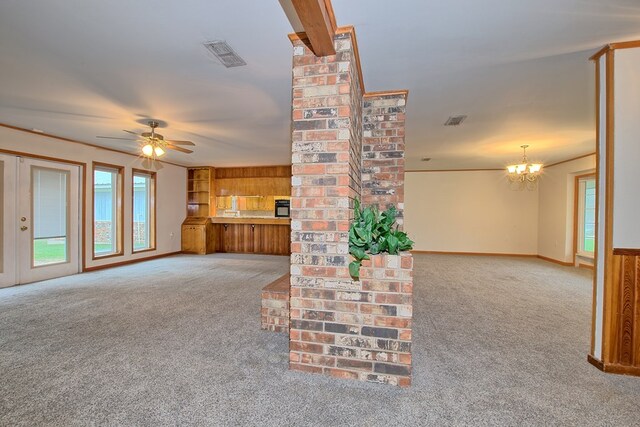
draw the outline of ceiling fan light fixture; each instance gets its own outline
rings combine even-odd
[[[159,157],[165,154],[165,151],[161,146],[157,145],[154,147],[154,151],[155,155]]]
[[[154,151],[154,148],[149,142],[142,147],[142,152],[144,156],[150,157],[153,155]]]

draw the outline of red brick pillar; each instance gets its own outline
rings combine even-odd
[[[293,38],[293,89],[291,237],[290,345],[290,369],[347,378],[406,386],[410,383],[411,363],[411,322],[412,262],[410,254],[399,256],[381,256],[362,266],[362,281],[354,282],[349,275],[348,231],[353,214],[353,201],[360,197],[362,171],[363,97],[360,79],[355,35],[352,29],[339,30],[335,38],[336,55],[318,58],[299,40]]]
[[[404,196],[405,148],[405,118],[407,95],[407,91],[396,91],[367,94],[364,98],[363,107],[363,124],[364,128],[363,141],[362,178],[362,202],[364,206],[377,205],[381,211],[393,205],[399,210],[398,224],[401,228],[403,224]]]
[[[360,197],[362,91],[353,52],[354,32],[343,32],[335,36],[336,56],[318,57],[299,40],[293,40],[293,100],[292,189],[291,212],[292,222],[290,356],[290,369],[341,376],[341,371],[337,367],[337,357],[329,350],[335,342],[336,328],[348,328],[342,322],[344,313],[356,308],[356,303],[339,301],[342,290],[355,288],[348,272],[349,256],[348,231],[353,213],[353,200]]]

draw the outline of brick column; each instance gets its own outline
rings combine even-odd
[[[354,29],[344,29],[335,36],[336,55],[318,58],[299,40],[293,38],[293,89],[291,237],[290,343],[290,369],[347,378],[406,386],[410,384],[411,362],[411,322],[412,262],[411,255],[393,256],[382,255],[363,265],[361,281],[354,282],[349,275],[348,231],[353,214],[353,201],[360,196],[362,184],[362,146],[363,122],[363,99]],[[393,130],[395,138],[401,132]]]
[[[293,40],[293,82],[292,189],[291,212],[292,221],[290,356],[290,369],[341,376],[342,372],[337,367],[337,356],[330,350],[336,339],[337,328],[347,329],[347,325],[336,323],[343,321],[344,312],[351,312],[357,306],[353,301],[342,302],[354,296],[343,292],[358,288],[353,283],[348,273],[349,256],[348,231],[353,214],[353,200],[360,197],[360,175],[362,124],[362,92],[353,52],[353,32],[342,32],[335,36],[336,55],[318,58],[299,40]]]
[[[405,118],[407,91],[373,93],[365,95],[363,105],[363,124],[364,128],[363,141],[362,180],[362,202],[364,206],[377,205],[381,211],[391,206],[396,206],[400,213],[397,221],[401,228],[403,224],[404,196],[405,148]]]

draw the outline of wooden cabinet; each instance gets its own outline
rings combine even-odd
[[[276,225],[256,225],[254,231],[254,252],[256,253],[280,255],[290,255],[290,226]]]
[[[187,217],[203,217],[214,216],[216,211],[214,202],[215,198],[215,169],[210,167],[187,168]]]
[[[216,185],[215,190],[216,196],[228,196],[232,195],[239,196],[289,196],[291,193],[291,166],[269,166],[265,167],[216,168],[215,173]],[[260,203],[260,201],[252,201],[248,203]],[[271,209],[272,205],[268,207]]]
[[[290,225],[240,224],[214,224],[217,231],[216,250],[220,252],[235,253],[248,253],[282,255],[290,255]]]
[[[202,254],[207,254],[215,252],[215,243],[216,241],[215,230],[209,218],[197,217],[187,217],[182,225],[181,236],[181,248],[183,253]]]

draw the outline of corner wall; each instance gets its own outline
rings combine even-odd
[[[181,224],[186,215],[186,168],[163,163],[163,168],[157,172],[156,217],[156,250],[132,255],[131,221],[132,209],[131,205],[132,195],[132,168],[145,169],[141,164],[141,159],[136,156],[110,151],[75,143],[63,141],[7,128],[0,127],[0,149],[79,162],[86,163],[86,172],[85,229],[85,268],[103,266],[180,251]],[[92,179],[92,161],[125,166],[124,187],[124,255],[101,260],[92,260],[92,226],[93,210],[91,193]]]
[[[573,264],[574,218],[575,176],[595,172],[595,154],[583,158],[545,168],[539,184],[538,243],[537,253],[541,256],[563,262]]]

